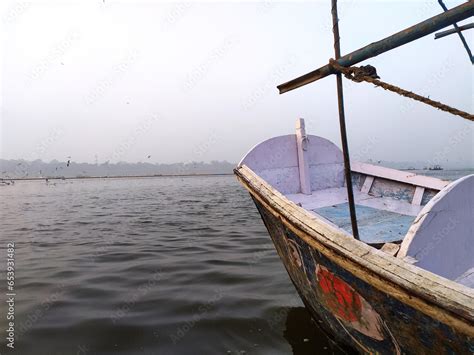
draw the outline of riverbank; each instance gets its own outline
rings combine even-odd
[[[39,177],[17,178],[4,178],[0,179],[0,181],[31,181],[54,180],[73,180],[96,179],[115,179],[138,178],[145,178],[168,177],[198,177],[221,176],[229,176],[234,174],[232,173],[217,173],[213,174],[209,173],[205,173],[201,174],[167,174],[145,175],[130,175],[108,176],[87,176],[65,177]]]

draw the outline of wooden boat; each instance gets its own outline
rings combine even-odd
[[[304,303],[314,318],[322,321],[323,327],[343,343],[365,353],[399,354],[408,353],[441,354],[473,354],[474,347],[474,174],[450,183],[434,178],[363,163],[352,161],[352,179],[359,229],[360,241],[352,237],[344,174],[343,153],[335,144],[321,137],[305,134],[304,120],[297,120],[297,134],[275,137],[258,144],[244,157],[235,170],[235,174],[250,193],[289,275]]]

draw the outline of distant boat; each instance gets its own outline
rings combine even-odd
[[[351,162],[354,193],[360,240],[356,240],[352,234],[344,175],[343,153],[335,144],[324,138],[305,134],[303,121],[298,121],[296,134],[273,137],[255,146],[242,160],[234,172],[252,197],[286,269],[302,300],[314,318],[320,320],[323,327],[340,341],[365,353],[395,354],[412,353],[440,354],[445,353],[471,353],[474,342],[474,242],[474,174],[450,183],[439,179],[354,161]]]
[[[443,170],[443,168],[439,165],[434,165],[430,167],[429,166],[428,170]]]

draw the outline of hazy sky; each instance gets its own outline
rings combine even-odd
[[[293,132],[297,116],[306,118],[309,133],[326,137],[340,146],[335,81],[333,76],[280,96],[275,86],[325,64],[333,54],[330,7],[330,0],[307,2],[186,2],[90,0],[62,1],[31,2],[1,1],[1,37],[1,158],[65,160],[68,155],[78,162],[148,161],[161,163],[220,160],[236,162],[255,144],[269,137]],[[354,158],[362,160],[422,161],[447,166],[474,167],[474,123],[367,85],[345,83],[346,112],[350,149]],[[473,71],[465,50],[456,35],[437,40],[430,36],[366,61],[376,67],[382,79],[464,110],[473,111]],[[343,54],[398,31],[442,11],[437,1],[347,1],[339,3],[341,41]],[[465,31],[473,50],[473,31]],[[449,8],[463,1],[445,0]]]

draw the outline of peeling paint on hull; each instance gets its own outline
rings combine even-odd
[[[325,329],[332,333],[340,342],[348,345],[363,353],[396,354],[472,354],[474,350],[474,341],[469,335],[458,332],[449,326],[417,310],[386,293],[381,291],[331,260],[325,255],[299,237],[298,232],[287,227],[282,220],[283,216],[276,216],[255,198],[253,199],[261,215],[277,251],[285,266],[292,281],[306,306],[315,319],[321,320]]]

